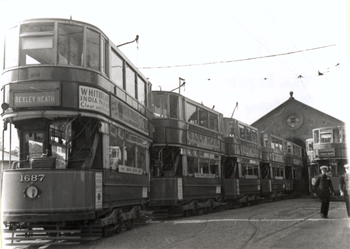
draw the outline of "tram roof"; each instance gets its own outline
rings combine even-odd
[[[31,18],[27,19],[24,19],[9,27],[8,29],[10,29],[18,25],[18,24],[22,24],[28,22],[38,22],[43,21],[47,22],[52,21],[57,21],[69,23],[74,23],[82,25],[86,25],[91,27],[99,31],[108,41],[111,45],[126,62],[133,67],[133,69],[137,71],[137,73],[147,80],[147,81],[150,85],[151,83],[148,79],[129,59],[105,33],[98,27],[90,23],[72,19],[60,18]]]

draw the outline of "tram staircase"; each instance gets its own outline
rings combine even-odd
[[[72,140],[72,147],[71,154],[70,158],[68,162],[68,167],[73,169],[90,168],[94,160],[97,145],[99,141],[99,136],[97,130],[97,124],[93,127],[90,119],[86,124],[80,123],[77,129],[78,133]]]

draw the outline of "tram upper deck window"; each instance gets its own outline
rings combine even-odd
[[[315,130],[313,135],[314,141],[315,144],[319,143],[319,130]]]
[[[282,141],[281,140],[276,138],[272,138],[271,146],[274,150],[275,149],[282,151],[283,149]]]
[[[146,106],[146,84],[138,75],[137,80],[137,98],[140,103]]]
[[[208,111],[205,110],[201,108],[198,108],[199,114],[199,125],[204,127],[209,128],[208,123]]]
[[[211,113],[209,113],[209,128],[213,130],[218,131],[218,115]]]
[[[125,72],[126,80],[126,89],[125,89],[128,94],[134,98],[136,97],[136,89],[135,85],[136,81],[136,75],[134,71],[132,69],[127,63],[126,66]]]
[[[168,95],[158,94],[154,94],[153,109],[154,117],[165,118],[169,117],[168,116]]]
[[[313,141],[309,140],[307,142],[307,151],[313,151]]]
[[[268,134],[264,133],[266,134],[263,134],[263,146],[267,148],[269,148],[269,141]]]
[[[252,129],[251,132],[251,136],[252,140],[251,141],[255,143],[257,143],[258,139],[257,131]]]
[[[58,24],[58,63],[61,64],[67,65],[82,66],[83,46],[83,27],[74,25]]]
[[[178,96],[174,95],[170,95],[170,118],[178,118],[178,109],[179,105]]]
[[[333,142],[338,143],[340,142],[340,133],[338,128],[334,128],[336,129],[333,129]]]
[[[102,37],[101,38],[101,45],[102,43],[101,50],[101,71],[107,75],[108,75],[108,59],[109,61],[108,52],[108,44],[106,40]]]
[[[20,66],[36,64],[54,64],[54,23],[48,22],[46,23],[34,23],[24,24],[21,26],[20,37]]]
[[[243,125],[239,124],[239,126],[240,138],[245,139],[246,139],[245,131],[245,127]]]
[[[17,66],[18,62],[18,28],[15,28],[8,30],[6,34],[5,47],[5,68],[14,67],[12,66]]]
[[[87,29],[87,35],[86,33],[87,38],[86,45],[86,55],[87,67],[95,70],[99,70],[100,68],[100,34],[97,32]]]
[[[293,154],[299,156],[301,156],[301,148],[299,146],[293,145]]]
[[[340,142],[345,143],[346,143],[346,133],[344,128],[341,128],[339,134],[340,132]]]
[[[251,141],[251,129],[247,127],[246,127],[245,131],[246,129],[246,139],[249,141]]]
[[[320,133],[320,139],[321,143],[331,143],[332,141],[332,134],[331,130],[327,129],[328,130],[321,130]]]
[[[113,50],[112,49],[111,62],[111,68],[110,77],[113,82],[122,89],[123,89],[123,61],[117,53]]]
[[[197,107],[191,104],[186,102],[186,118],[187,122],[194,124],[198,124],[198,114]]]

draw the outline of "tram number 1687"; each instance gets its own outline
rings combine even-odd
[[[32,175],[21,175],[20,180],[22,182],[36,182],[38,181],[43,182],[43,181],[45,177],[45,175],[44,174],[40,174],[38,175],[34,174]]]

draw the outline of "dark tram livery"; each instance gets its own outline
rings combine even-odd
[[[12,164],[11,169],[3,171],[2,194],[2,221],[10,232],[25,231],[27,238],[35,229],[42,228],[53,238],[60,234],[63,239],[69,239],[96,231],[108,235],[124,228],[130,229],[139,217],[148,201],[150,164],[149,152],[153,136],[150,90],[150,83],[107,37],[97,28],[88,24],[71,20],[53,19],[35,19],[22,22],[8,31],[5,43],[4,71],[2,75],[3,112],[2,117],[8,131],[16,129],[19,141],[19,161]]]
[[[6,244],[12,245],[58,243],[78,243],[82,240],[108,236],[126,229],[132,229],[135,221],[151,216],[164,217],[171,215],[197,215],[210,212],[219,207],[234,207],[254,204],[263,199],[273,200],[303,192],[304,181],[303,174],[305,155],[301,146],[232,118],[224,118],[221,113],[174,92],[162,91],[152,91],[150,82],[97,27],[79,21],[60,19],[30,19],[22,22],[7,31],[5,42],[4,69],[1,77],[2,117],[4,123],[3,148],[13,149],[16,133],[18,138],[18,160],[9,160],[9,166],[3,167],[1,212]],[[309,173],[317,173],[314,169],[325,164],[332,167],[331,173],[336,177],[343,172],[343,165],[347,162],[344,127],[313,129],[313,139],[307,141]],[[4,144],[4,136],[9,139],[9,144]]]
[[[223,164],[223,185],[225,201],[232,202],[233,205],[247,205],[251,203],[256,203],[261,194],[261,178],[260,165],[262,157],[260,142],[260,135],[257,129],[232,118],[224,118],[225,157]]]
[[[339,176],[343,174],[345,170],[343,166],[348,163],[346,140],[346,132],[345,127],[339,126],[334,127],[324,127],[313,129],[313,138],[306,141],[307,147],[308,161],[309,169],[310,185],[310,190],[314,192],[313,186],[317,176],[320,172],[319,168],[321,165],[325,165],[329,167],[328,175],[331,177],[336,196],[339,196]]]
[[[153,91],[153,105],[154,125],[155,129],[152,150],[152,162],[153,168],[151,174],[150,203],[150,207],[168,208],[170,212],[178,212],[188,214],[202,213],[215,207],[221,199],[221,158],[224,154],[224,150],[222,124],[223,115],[178,94],[170,92],[164,92]]]
[[[262,156],[261,168],[262,176],[261,175],[262,183],[262,195],[266,196],[271,195],[273,199],[279,198],[283,196],[285,192],[291,188],[290,183],[287,188],[287,183],[285,171],[286,163],[285,165],[286,153],[286,141],[269,133],[263,132],[261,134]]]

